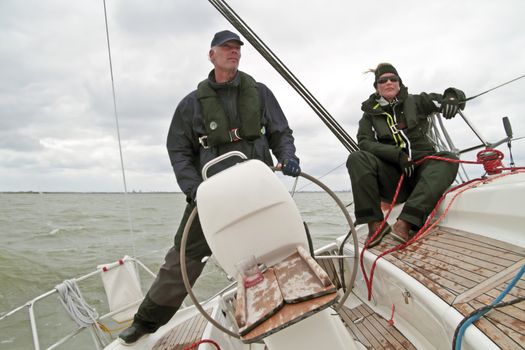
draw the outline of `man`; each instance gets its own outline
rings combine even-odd
[[[285,116],[271,91],[263,84],[255,81],[251,76],[238,70],[241,53],[242,42],[237,34],[226,30],[214,34],[209,52],[209,58],[214,66],[207,79],[198,84],[198,88],[185,97],[179,104],[174,114],[167,138],[167,149],[180,188],[186,194],[187,206],[174,240],[174,245],[168,252],[157,276],[136,314],[132,325],[118,336],[125,342],[130,344],[135,342],[145,334],[154,332],[161,326],[168,322],[180,306],[187,294],[181,275],[180,262],[180,245],[183,231],[189,216],[195,205],[195,198],[198,186],[202,182],[201,171],[204,165],[211,160],[225,153],[235,150],[243,153],[250,159],[258,159],[271,166],[273,165],[270,149],[278,160],[277,168],[282,170],[285,175],[296,176],[300,174],[299,160],[295,155],[294,139]],[[202,258],[211,254],[197,216],[190,229],[186,250],[188,275],[191,285],[195,282],[204,267]],[[211,176],[241,160],[229,158],[209,168],[207,176]]]
[[[428,155],[434,155],[457,160],[455,155],[449,152],[437,152],[427,134],[429,126],[427,116],[434,112],[441,112],[446,119],[454,117],[459,108],[463,109],[465,96],[463,92],[454,88],[445,89],[444,95],[422,93],[418,95],[409,94],[395,67],[387,63],[381,63],[372,71],[375,75],[374,87],[376,90],[362,105],[363,116],[360,121],[357,136],[360,150],[349,155],[347,162],[347,166],[351,180],[355,208],[356,224],[368,224],[369,231],[368,240],[378,230],[383,219],[381,208],[381,199],[390,202],[394,196],[397,184],[402,173],[406,176],[399,194],[397,203],[406,202],[396,222],[391,229],[387,224],[373,241],[369,242],[369,247],[376,246],[390,230],[394,238],[401,242],[406,242],[410,237],[410,231],[421,227],[441,196],[454,180],[458,169],[458,164],[435,160],[428,160],[416,166],[414,162]],[[434,101],[440,104],[439,108]]]

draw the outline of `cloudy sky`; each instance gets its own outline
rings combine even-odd
[[[525,4],[522,0],[504,1],[457,0],[429,1],[414,0],[386,1],[231,0],[227,1],[351,135],[355,136],[361,103],[372,91],[372,76],[362,72],[380,62],[393,62],[411,93],[441,91],[450,86],[462,88],[469,97],[525,73],[525,30],[523,24]],[[123,187],[113,106],[102,0],[93,1],[39,0],[1,0],[0,6],[0,191],[122,191]],[[128,189],[147,191],[179,191],[164,147],[167,132],[175,106],[211,69],[207,54],[212,35],[221,29],[234,29],[206,0],[107,0],[107,6],[121,139]],[[244,45],[241,68],[270,87],[277,97],[293,129],[303,171],[317,177],[336,169],[323,179],[334,189],[343,190],[351,187],[344,165],[348,153],[297,94],[250,45]],[[523,93],[525,83],[523,79],[469,102],[465,112],[490,142],[504,138],[501,117],[509,116],[516,136],[525,136]],[[459,148],[475,144],[476,140],[457,117],[448,124]],[[515,141],[513,151],[516,164],[525,165],[525,141]],[[475,154],[465,154],[463,159],[473,159]],[[480,169],[472,169],[475,175],[481,175]]]

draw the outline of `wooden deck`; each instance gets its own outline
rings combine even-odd
[[[465,232],[441,228],[436,228],[428,236],[403,250],[387,255],[385,259],[397,266],[417,280],[465,316],[477,309],[490,304],[504,289],[525,262],[525,249],[520,247]],[[525,301],[491,311],[474,324],[502,349],[524,349],[525,339]],[[525,275],[503,300],[506,301],[525,296]],[[370,250],[376,254],[397,244],[388,234],[379,245]]]
[[[384,258],[417,280],[466,317],[473,311],[491,303],[504,289],[525,262],[525,249],[488,238],[454,230],[438,228],[425,238],[401,251],[395,252]],[[376,314],[364,303],[353,309],[342,307],[340,315],[352,336],[369,349],[416,349],[394,326],[389,326],[387,320]],[[525,301],[491,311],[474,324],[502,349],[524,349],[525,339]],[[170,331],[154,346],[155,350],[174,349],[181,350],[200,339],[207,323],[203,316],[197,315]],[[338,287],[341,283],[331,260],[319,258],[318,262],[331,277]],[[503,300],[506,301],[525,296],[525,276],[518,283]],[[397,244],[388,234],[380,244],[370,251],[376,254]]]
[[[340,309],[339,314],[353,338],[359,341],[368,349],[417,349],[400,333],[395,326],[389,326],[386,320],[381,316],[377,314],[369,307],[365,304],[362,304],[352,309],[344,306]],[[334,264],[334,260],[328,259],[317,259],[318,263],[330,277],[333,283],[340,288],[342,284]],[[320,255],[330,255],[326,252]],[[339,254],[336,250],[332,254]]]
[[[377,314],[365,304],[362,304],[352,310],[343,306],[339,313],[353,337],[363,344],[368,349],[417,349],[393,326],[389,326],[386,320]]]
[[[202,335],[208,322],[200,313],[175,327],[160,339],[157,342],[153,347],[152,350],[181,350],[202,339]],[[205,310],[210,314],[211,310]]]

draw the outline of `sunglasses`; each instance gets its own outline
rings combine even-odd
[[[394,83],[399,82],[399,77],[394,75],[395,76],[382,77],[377,80],[378,85],[379,84],[383,84],[390,80],[390,81]]]

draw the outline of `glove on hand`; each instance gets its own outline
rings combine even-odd
[[[287,159],[283,161],[282,172],[285,175],[296,177],[300,175],[301,171],[300,167],[298,162],[292,159]]]
[[[441,104],[441,112],[444,118],[449,119],[453,118],[457,113],[459,109],[459,103],[458,99],[451,95],[446,95],[443,100]]]
[[[412,176],[415,172],[415,165],[413,161],[404,153],[402,153],[400,157],[399,164],[401,169],[404,173],[407,178]]]

